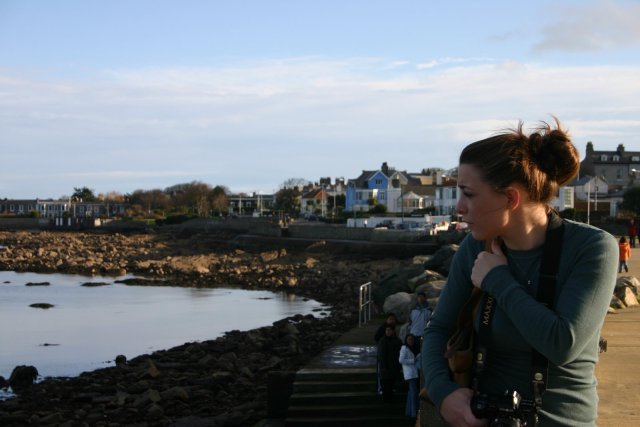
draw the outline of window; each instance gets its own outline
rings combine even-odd
[[[640,160],[640,156],[632,156],[631,159],[631,161],[635,162],[639,162]]]
[[[620,156],[618,155],[614,155],[613,157],[613,161],[615,162],[619,162],[620,160]]]
[[[600,160],[603,162],[609,161],[608,160],[608,156],[604,154],[600,156]]]
[[[383,180],[381,179],[376,179],[375,181],[375,185],[381,185],[383,184]]]
[[[383,191],[381,191],[378,196],[379,200],[383,201],[386,200],[386,193]]]

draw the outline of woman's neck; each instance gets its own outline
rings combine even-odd
[[[531,204],[527,205],[521,205],[517,210],[513,211],[511,217],[503,235],[501,236],[508,249],[515,250],[528,250],[536,248],[544,244],[546,234],[548,219],[547,206],[540,204]]]

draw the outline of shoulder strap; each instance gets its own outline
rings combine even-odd
[[[540,275],[536,299],[552,310],[557,276],[563,239],[564,227],[564,222],[554,210],[549,213],[549,217],[540,268]],[[474,368],[474,388],[477,388],[477,382],[484,369],[488,351],[490,325],[496,305],[494,297],[484,292],[482,315],[479,327],[477,344],[475,353]],[[534,400],[537,407],[541,405],[542,395],[546,389],[548,374],[548,359],[536,350],[532,348],[532,384]]]
[[[563,240],[564,226],[564,222],[555,211],[551,211],[549,215],[549,220],[545,242],[542,255],[537,295],[537,300],[552,310],[557,280],[557,276]],[[546,389],[548,378],[548,359],[535,349],[532,349],[532,383],[533,395],[536,406],[540,407],[542,400],[542,395]]]

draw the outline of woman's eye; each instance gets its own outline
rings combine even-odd
[[[468,198],[472,198],[473,196],[474,195],[466,192],[463,192],[464,196]]]

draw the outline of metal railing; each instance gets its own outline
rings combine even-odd
[[[360,286],[359,291],[359,327],[361,327],[367,323],[371,318],[371,312],[373,303],[372,298],[372,286],[370,281]]]

